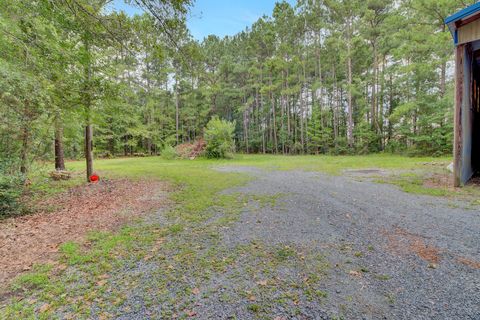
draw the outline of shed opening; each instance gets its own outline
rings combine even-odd
[[[460,186],[464,185],[474,176],[480,174],[480,2],[478,2],[448,17],[445,21],[453,37],[455,48],[455,104],[454,137],[454,186]]]

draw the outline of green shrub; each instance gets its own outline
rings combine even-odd
[[[161,152],[161,157],[166,160],[172,160],[177,158],[178,156],[176,150],[172,146],[168,145],[166,145]]]
[[[23,192],[24,184],[24,179],[22,175],[5,174],[0,171],[0,219],[6,218],[12,215],[20,213],[22,210],[20,205],[19,200]]]
[[[231,158],[235,150],[234,138],[235,122],[230,122],[220,119],[215,115],[209,122],[206,127],[204,132],[204,136],[206,143],[206,156],[209,158]]]

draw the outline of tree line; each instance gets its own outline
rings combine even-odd
[[[93,171],[92,156],[109,157],[121,155],[158,154],[166,147],[193,141],[203,136],[205,125],[215,116],[235,124],[235,139],[238,151],[249,153],[303,154],[354,154],[386,151],[391,152],[438,155],[451,153],[453,136],[453,87],[452,74],[453,44],[443,19],[457,10],[475,2],[460,0],[300,0],[293,6],[286,2],[277,2],[271,15],[261,17],[250,27],[236,35],[223,38],[211,35],[200,41],[193,39],[185,23],[191,2],[186,0],[155,1],[147,0],[125,1],[146,11],[141,15],[129,16],[122,12],[113,11],[109,0],[4,0],[0,12],[0,155],[2,172],[27,172],[30,164],[39,159],[55,160],[56,169],[64,169],[64,158],[87,158],[87,175]]]

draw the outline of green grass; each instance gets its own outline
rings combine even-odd
[[[28,288],[45,288],[50,284],[48,275],[52,268],[50,265],[34,265],[32,272],[21,275],[15,279],[15,281],[12,285],[13,289]]]
[[[376,179],[375,182],[382,183],[386,183],[393,184],[397,186],[405,192],[426,195],[442,197],[448,196],[452,194],[451,188],[442,188],[441,186],[435,187],[428,187],[424,185],[425,177],[430,172],[417,173],[404,173],[385,178]]]
[[[127,177],[137,179],[150,178],[167,180],[177,185],[189,184],[196,187],[190,190],[188,194],[182,193],[179,197],[187,196],[194,196],[202,199],[191,204],[191,209],[195,209],[195,205],[202,203],[206,205],[210,204],[205,198],[209,196],[209,192],[203,192],[204,187],[208,187],[213,193],[226,188],[230,185],[230,179],[242,179],[240,175],[221,173],[210,169],[214,166],[251,166],[271,170],[299,170],[323,172],[337,176],[347,169],[361,169],[372,168],[401,171],[425,169],[428,173],[433,169],[445,168],[452,159],[448,157],[409,157],[387,154],[379,154],[359,156],[340,156],[318,155],[294,156],[270,155],[246,155],[240,154],[229,160],[211,160],[202,158],[194,160],[166,160],[159,157],[107,159],[95,161],[95,170],[101,174],[101,178]],[[53,181],[44,178],[49,170],[43,165],[38,167],[32,177],[32,189],[47,194],[55,193],[77,184],[83,183],[83,174],[76,174],[72,180],[66,181]],[[408,192],[422,193],[422,191],[429,192],[417,187],[422,178],[421,174],[414,177],[400,176],[396,179],[379,179],[379,182],[387,182],[396,184]],[[67,163],[67,169],[75,171],[84,170],[84,161],[76,161]],[[208,182],[215,182],[215,186]],[[434,195],[442,195],[440,192]],[[177,197],[176,200],[182,200]]]
[[[307,155],[301,156],[263,155],[237,155],[234,160],[227,161],[223,160],[222,163],[229,164],[252,166],[269,169],[286,170],[291,170],[296,169],[310,171],[318,171],[336,175],[341,174],[344,169],[355,169],[376,168],[390,170],[402,170],[415,169],[426,164],[434,162],[447,166],[451,159],[448,157],[441,157],[437,158],[429,157],[409,157],[387,154],[372,154],[374,155],[354,156]]]
[[[276,251],[276,259],[280,262],[286,261],[287,260],[291,257],[293,257],[296,255],[295,251],[291,248],[287,246],[284,246]]]
[[[390,280],[391,278],[391,276],[387,275],[379,274],[381,275],[376,275],[375,278],[379,280],[386,281]]]
[[[79,172],[72,172],[71,179],[67,180],[63,180],[55,181],[49,177],[49,173],[53,170],[53,165],[50,163],[38,163],[34,163],[34,164],[30,170],[28,178],[31,183],[29,189],[30,193],[35,197],[43,197],[55,194],[71,187],[79,185],[85,181],[85,177]],[[69,168],[71,172],[73,168]]]
[[[189,160],[165,160],[159,157],[149,157],[145,158],[126,158],[96,161],[95,166],[95,171],[100,174],[100,178],[116,178],[125,177],[133,179],[158,179],[168,181],[181,190],[173,194],[173,199],[181,208],[181,210],[175,210],[174,215],[179,215],[189,219],[202,219],[202,211],[214,205],[218,205],[217,201],[228,200],[227,197],[217,196],[218,192],[227,188],[244,183],[248,180],[248,177],[240,174],[230,173],[224,173],[213,170],[209,167],[217,163],[213,160],[207,160],[201,159],[193,161]],[[69,168],[76,170],[83,169],[83,162],[72,162],[68,164]],[[191,213],[197,213],[199,216],[191,215]]]
[[[261,311],[262,307],[260,305],[256,304],[251,304],[246,308],[249,310],[254,313],[257,313]]]
[[[206,198],[210,194],[203,192],[203,186],[210,188],[215,193],[228,187],[229,182],[221,178],[234,176],[210,170],[211,166],[251,166],[269,170],[298,170],[324,172],[333,175],[340,175],[345,169],[365,169],[369,168],[382,169],[388,172],[397,172],[397,174],[379,177],[374,181],[382,183],[388,183],[396,185],[406,192],[436,196],[447,196],[452,195],[452,191],[441,187],[425,187],[422,182],[433,173],[443,174],[447,165],[451,162],[451,157],[409,157],[387,154],[379,154],[359,156],[340,156],[318,155],[294,156],[270,155],[244,155],[240,154],[229,160],[218,160],[198,159],[193,161],[189,160],[166,160],[158,157],[140,158],[127,158],[95,161],[95,169],[109,177],[127,176],[133,178],[140,178],[151,177],[169,180],[178,185],[187,183],[198,186],[187,194],[183,193],[174,199],[178,201],[183,197],[189,198],[194,197],[200,199],[189,204],[189,209],[194,210],[202,209],[198,205],[205,207],[212,204]],[[84,162],[72,162],[67,165],[72,170],[83,170]],[[466,188],[458,193],[478,195],[478,190],[472,190]],[[215,181],[215,185],[208,184],[210,180]],[[277,199],[272,198],[273,202]]]

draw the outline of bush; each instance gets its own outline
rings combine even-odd
[[[21,196],[23,192],[24,183],[24,179],[22,175],[8,175],[0,172],[0,219],[6,218],[12,215],[20,213],[22,210],[21,205],[19,201]]]
[[[177,154],[175,148],[169,145],[166,145],[161,152],[161,157],[166,160],[172,160],[177,158]]]
[[[206,127],[204,133],[206,144],[206,156],[209,158],[231,158],[235,150],[234,138],[235,122],[230,122],[220,119],[215,115],[209,122]]]

